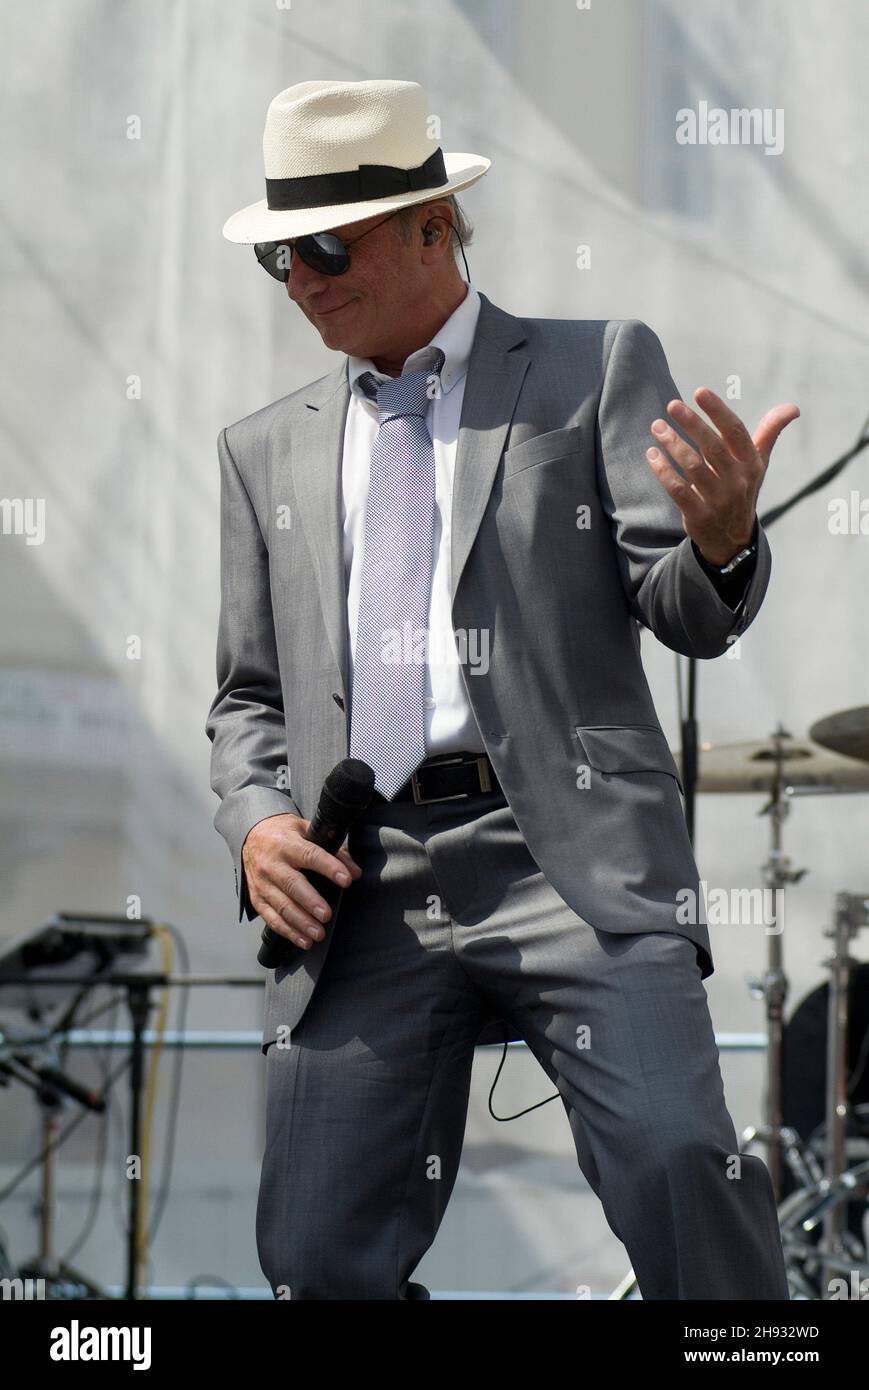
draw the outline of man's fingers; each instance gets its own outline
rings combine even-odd
[[[272,878],[273,885],[281,895],[306,913],[311,919],[316,918],[319,922],[324,923],[331,919],[332,911],[330,906],[301,871],[293,869],[283,872],[279,871]],[[279,910],[283,910],[281,901],[274,904]]]
[[[698,512],[703,500],[699,490],[692,484],[683,479],[661,451],[653,447],[646,451],[646,457],[661,484],[672,497],[684,516]]]
[[[308,949],[325,935],[324,927],[317,922],[301,907],[288,898],[276,884],[268,881],[250,897],[256,910],[266,924],[281,935],[304,949]]]
[[[323,927],[331,921],[334,910],[317,890],[307,875],[315,873],[344,888],[361,875],[361,871],[349,855],[339,850],[338,857],[298,835],[289,838],[271,855],[261,858],[255,870],[258,881],[257,889],[251,889],[251,902],[266,921],[263,906],[277,914],[297,932],[301,932],[314,940],[323,939]]]
[[[352,857],[346,847],[343,847],[337,851],[337,856],[341,861],[350,871],[355,880],[362,876],[362,869]]]
[[[780,434],[787,425],[799,417],[801,413],[799,407],[792,402],[774,407],[764,415],[755,432],[753,443],[767,464],[773,447]]]
[[[267,903],[261,902],[257,909],[264,922],[275,932],[303,950],[309,950],[315,944],[313,933],[294,921],[288,921],[286,916]]]
[[[347,887],[352,880],[347,868],[341,860],[313,842],[300,837],[296,840],[288,840],[283,847],[283,852],[286,862],[296,869],[300,869],[306,873],[311,872],[317,873],[343,887]]]
[[[720,482],[721,476],[702,454],[692,447],[665,421],[658,419],[652,422],[651,431],[655,437],[659,446],[687,477],[689,482],[695,483],[706,494],[714,495],[716,484]]]
[[[694,399],[716,425],[731,455],[739,462],[748,463],[753,461],[756,455],[755,446],[747,428],[740,418],[716,393],[705,387],[701,387],[694,391]],[[710,430],[708,425],[704,427],[716,440],[715,432]],[[673,402],[677,406],[685,403]],[[695,418],[702,424],[700,417]]]
[[[734,458],[738,461],[754,461],[756,457],[755,446],[742,424],[742,435],[734,434],[732,425],[727,425],[727,435],[720,434],[682,400],[672,400],[667,407],[667,412],[693,441],[699,450],[722,475],[733,468]],[[737,420],[732,411],[727,411],[733,420]]]
[[[282,864],[291,869],[317,873],[345,888],[353,880],[347,866],[326,850],[304,838],[311,822],[289,814],[266,818],[262,823],[262,833],[256,825],[246,838],[243,854],[245,865],[252,859],[255,864]]]

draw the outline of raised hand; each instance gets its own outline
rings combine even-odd
[[[693,449],[664,419],[653,420],[651,430],[660,447],[647,449],[646,457],[658,480],[680,508],[686,534],[691,537],[709,564],[726,565],[750,540],[754,529],[758,494],[768,466],[772,448],[783,429],[801,413],[794,403],[776,405],[763,416],[752,437],[739,417],[708,387],[694,391],[694,400],[718,427],[718,432],[685,403],[677,399],[668,403],[667,412],[696,445]],[[672,466],[675,460],[684,477]]]

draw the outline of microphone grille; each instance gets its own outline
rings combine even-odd
[[[328,775],[324,784],[323,793],[336,803],[350,810],[364,810],[370,803],[373,795],[375,779],[375,771],[361,759],[347,758],[338,763]]]

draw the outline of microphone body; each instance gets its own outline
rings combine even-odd
[[[370,805],[374,790],[375,772],[360,759],[347,758],[335,766],[324,782],[317,808],[304,837],[333,855],[341,847],[350,829]],[[275,969],[284,963],[289,953],[302,949],[266,925],[263,929],[257,960],[266,969]],[[327,932],[334,927],[343,889],[331,879],[312,871],[304,875],[333,911],[324,928]]]
[[[13,1055],[16,1062],[27,1069],[51,1093],[59,1093],[65,1095],[91,1111],[98,1113],[104,1113],[106,1106],[105,1098],[58,1069],[27,1054],[18,1053]]]

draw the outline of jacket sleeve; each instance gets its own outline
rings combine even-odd
[[[622,579],[632,614],[671,650],[699,658],[719,657],[750,625],[759,610],[769,582],[772,561],[768,540],[758,521],[755,528],[757,554],[750,582],[736,610],[728,605],[700,561],[684,528],[678,506],[657,480],[644,455],[655,440],[649,431],[654,418],[663,417],[690,443],[687,434],[666,414],[669,401],[681,397],[671,376],[660,341],[648,325],[638,320],[612,321],[607,328],[610,344],[598,408],[597,465],[600,495],[615,536]]]
[[[301,814],[288,792],[281,789],[279,779],[288,777],[285,721],[270,594],[268,551],[252,504],[229,447],[225,428],[218,438],[221,485],[220,500],[220,605],[216,657],[217,692],[207,716],[206,733],[212,744],[210,785],[220,800],[213,824],[227,842],[235,867],[240,921],[245,910],[249,921],[257,915],[249,899],[241,853],[246,834],[258,821],[281,813]]]

